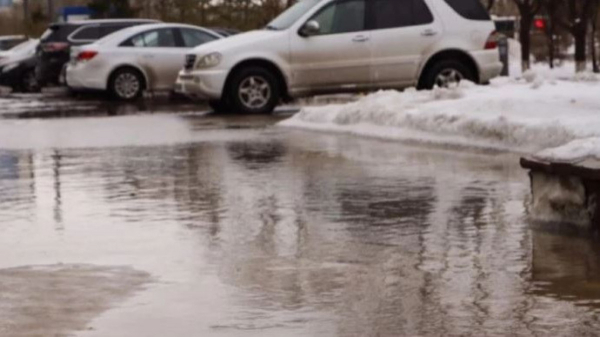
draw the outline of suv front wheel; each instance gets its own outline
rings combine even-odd
[[[458,61],[454,60],[445,60],[437,63],[427,71],[424,75],[423,88],[428,89],[434,88],[435,86],[443,88],[449,88],[457,86],[462,80],[475,81],[475,77],[470,68]]]
[[[229,92],[229,100],[232,104],[232,108],[233,112],[256,114],[273,112],[280,100],[280,90],[276,76],[270,71],[261,67],[247,67],[240,70],[233,75]]]

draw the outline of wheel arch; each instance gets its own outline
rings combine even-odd
[[[288,82],[283,72],[279,66],[275,62],[262,58],[252,58],[241,61],[234,66],[229,73],[225,82],[224,88],[224,92],[228,92],[228,90],[231,85],[232,80],[235,73],[243,68],[248,67],[254,66],[261,67],[265,68],[272,72],[276,77],[279,83],[281,91],[281,97],[286,100],[290,98],[289,93]]]
[[[438,52],[429,57],[429,58],[423,65],[421,69],[418,81],[418,88],[423,88],[426,75],[436,63],[446,60],[454,60],[458,61],[462,63],[470,69],[475,77],[475,82],[478,83],[480,82],[480,72],[476,62],[472,56],[468,52],[458,49],[447,49]]]

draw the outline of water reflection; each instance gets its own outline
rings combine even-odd
[[[0,164],[0,219],[5,223],[34,226],[44,218],[47,195],[52,195],[53,220],[68,233],[92,217],[121,227],[124,232],[137,223],[143,230],[174,235],[165,228],[177,227],[177,240],[191,240],[211,266],[196,273],[216,275],[221,283],[232,290],[225,315],[209,324],[214,335],[240,335],[248,331],[260,331],[262,335],[287,335],[364,336],[594,334],[600,326],[595,316],[600,302],[600,249],[595,242],[532,229],[524,220],[523,200],[528,190],[527,179],[509,155],[464,154],[340,137],[258,129],[242,140],[208,132],[198,142],[160,146],[65,149],[47,151],[2,153]],[[211,305],[190,300],[190,307]],[[111,244],[126,250],[126,245],[117,240]],[[190,120],[191,128],[197,127],[197,121]]]

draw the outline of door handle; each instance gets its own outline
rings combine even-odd
[[[433,36],[437,35],[437,32],[435,30],[431,29],[427,29],[425,30],[420,34],[423,36]]]
[[[354,42],[365,42],[369,40],[369,38],[368,36],[360,35],[355,37],[351,40]]]
[[[143,57],[147,59],[153,59],[154,57],[154,55],[150,54],[144,54]]]

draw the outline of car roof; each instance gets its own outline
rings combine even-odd
[[[121,33],[125,34],[127,31],[132,33],[144,31],[152,29],[165,28],[184,28],[203,29],[207,31],[211,32],[217,35],[221,35],[208,28],[192,25],[187,24],[173,23],[156,23],[152,24],[147,24],[129,27],[117,32],[117,33]]]
[[[222,38],[222,35],[208,28],[204,27],[186,24],[174,23],[152,23],[150,24],[146,24],[135,26],[130,27],[122,29],[99,40],[97,42],[101,44],[108,43],[117,40],[128,38],[129,36],[149,30],[163,28],[183,28],[202,29],[208,32],[213,34],[218,37]]]
[[[159,20],[145,19],[95,19],[91,20],[81,20],[66,22],[58,22],[51,25],[58,26],[82,25],[102,24],[119,23],[156,23],[160,22]]]

